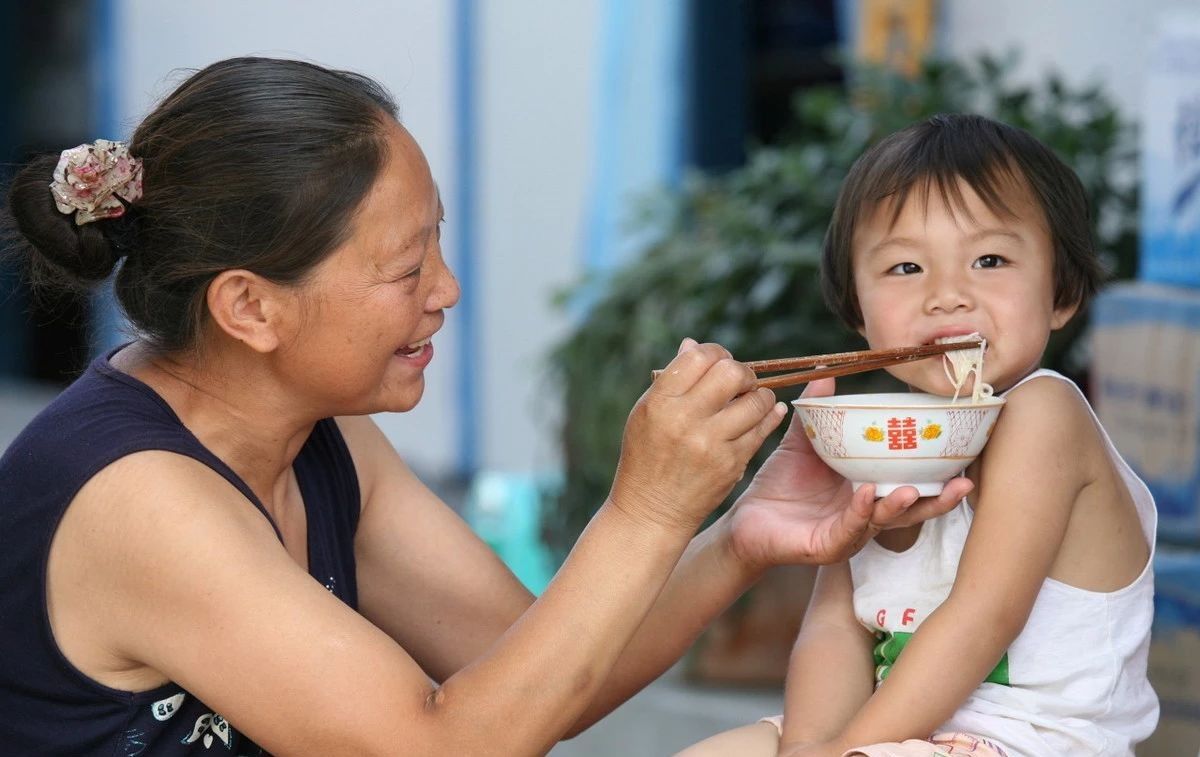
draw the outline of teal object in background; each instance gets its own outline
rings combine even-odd
[[[540,594],[549,582],[555,570],[551,556],[541,537],[542,495],[558,484],[555,477],[495,471],[483,471],[475,476],[469,489],[464,514],[470,526],[495,552],[524,585],[535,595]]]

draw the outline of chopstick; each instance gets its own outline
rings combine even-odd
[[[760,388],[781,388],[800,384],[823,378],[844,376],[888,367],[943,354],[950,351],[972,348],[982,344],[982,340],[966,340],[890,349],[854,351],[802,357],[751,361],[744,363],[757,374],[789,370],[793,372],[758,379],[756,385]],[[658,378],[662,370],[654,370],[651,375],[652,381]]]

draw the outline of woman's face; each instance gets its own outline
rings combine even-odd
[[[444,311],[458,302],[460,286],[444,262],[440,245],[440,225],[443,212],[438,192],[422,152],[407,131],[393,122],[388,122],[386,164],[355,215],[349,239],[317,267],[298,295],[298,327],[285,352],[292,383],[329,415],[412,410],[423,394],[425,369],[435,355],[431,339],[444,323]]]

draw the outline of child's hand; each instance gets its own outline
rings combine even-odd
[[[763,568],[783,564],[821,564],[841,561],[854,553],[882,529],[912,524],[948,512],[973,488],[971,482],[961,477],[948,482],[939,496],[918,500],[915,488],[905,486],[876,501],[873,485],[865,485],[853,492],[848,481],[828,467],[814,452],[799,420],[794,416],[784,437],[734,507],[730,520],[734,552],[748,567]],[[804,392],[804,396],[825,396],[833,393],[833,379],[811,383]]]

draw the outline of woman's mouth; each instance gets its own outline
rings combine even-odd
[[[430,344],[432,338],[427,338],[405,346],[397,350],[396,354],[402,357],[411,358],[419,356]]]

